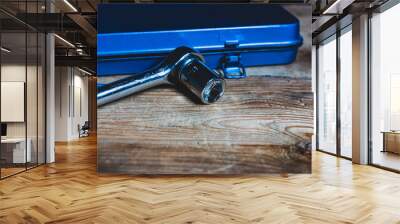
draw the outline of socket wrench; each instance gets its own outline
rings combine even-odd
[[[167,56],[160,64],[149,70],[139,74],[133,74],[125,78],[108,83],[98,87],[97,96],[97,105],[101,106],[138,92],[158,85],[165,84],[177,85],[182,84],[193,93],[205,104],[210,104],[215,102],[224,94],[225,82],[222,76],[206,66],[203,57],[193,49],[186,47],[178,47]]]

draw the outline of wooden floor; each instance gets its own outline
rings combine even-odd
[[[373,155],[373,163],[381,166],[386,167],[397,170],[400,170],[400,155],[398,154],[393,153],[389,152],[383,152],[379,150],[374,150]]]
[[[201,176],[171,177],[142,177],[107,175],[97,175],[96,170],[96,140],[92,137],[80,141],[57,145],[56,164],[43,166],[0,181],[0,223],[174,223],[345,223],[400,223],[400,175],[372,167],[353,165],[348,161],[318,152],[313,153],[313,175],[277,175],[221,177]]]
[[[25,167],[21,168],[23,167],[18,167],[16,168],[12,167],[8,167],[6,168],[1,168],[1,175],[2,179],[4,177],[10,176],[17,173],[22,172],[26,170]]]

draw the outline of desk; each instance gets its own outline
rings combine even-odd
[[[8,152],[6,151],[12,152],[12,162],[11,160],[10,162],[11,158],[7,162],[14,163],[20,163],[31,162],[31,140],[29,137],[27,140],[28,143],[26,149],[27,149],[25,152],[25,138],[4,138],[6,139],[1,139],[1,141],[2,147],[6,148],[2,148],[2,152]],[[9,147],[11,147],[12,146],[11,150]]]
[[[382,132],[383,134],[383,148],[382,152],[390,152],[400,154],[400,132],[398,131],[385,131],[387,132]]]

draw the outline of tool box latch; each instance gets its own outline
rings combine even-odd
[[[240,55],[228,55],[224,57],[222,61],[221,68],[225,78],[230,79],[237,79],[244,78],[247,76],[244,68],[240,62]]]

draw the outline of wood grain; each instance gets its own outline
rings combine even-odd
[[[169,176],[135,177],[124,175],[100,174],[96,172],[96,138],[90,137],[73,142],[56,145],[56,163],[42,166],[0,181],[0,224],[23,223],[134,223],[154,224],[223,223],[235,224],[242,223],[278,223],[283,224],[302,223],[306,224],[319,223],[379,223],[390,224],[400,223],[400,196],[400,175],[372,167],[353,164],[349,161],[318,152],[313,152],[312,174],[290,175],[282,176],[278,175],[215,176],[195,176],[173,177]]]
[[[257,173],[307,173],[311,171],[310,137],[313,129],[313,102],[311,88],[311,80],[282,77],[251,77],[241,80],[228,80],[225,94],[221,100],[211,105],[201,105],[184,90],[176,91],[173,87],[163,86],[146,91],[98,108],[98,171],[103,172],[112,172],[136,174],[234,174]]]

